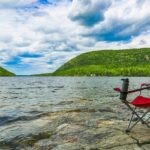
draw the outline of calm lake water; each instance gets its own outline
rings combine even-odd
[[[61,110],[71,109],[80,107],[84,107],[84,105],[79,106],[79,103],[74,102],[84,99],[88,101],[92,101],[93,104],[98,104],[100,105],[104,103],[108,103],[118,100],[118,93],[113,92],[113,88],[121,85],[121,80],[120,82],[121,77],[0,77],[0,141],[4,138],[9,134],[8,125],[13,127],[17,121],[23,122],[22,125],[26,122],[33,120],[40,116],[42,114],[49,112],[53,112]],[[146,77],[134,77],[130,79],[130,88],[135,88],[139,87],[139,83],[150,82],[150,78]],[[147,96],[150,96],[149,92]]]

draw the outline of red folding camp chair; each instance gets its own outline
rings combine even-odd
[[[130,118],[129,124],[126,130],[126,132],[130,132],[137,124],[138,122],[142,122],[141,123],[146,125],[149,129],[150,127],[149,122],[150,116],[145,119],[145,118],[149,111],[150,113],[150,98],[145,97],[141,96],[141,91],[146,89],[150,89],[150,84],[142,83],[140,88],[138,89],[133,90],[129,91],[128,92],[129,83],[129,79],[123,79],[122,78],[123,82],[121,90],[120,88],[114,88],[114,90],[120,93],[120,99],[129,109],[130,110],[132,111],[131,120]],[[135,92],[140,92],[140,95],[138,96],[133,100],[131,102],[127,101],[127,95]],[[138,108],[143,109],[145,110],[143,114],[141,115],[137,112]],[[134,116],[138,117],[137,118],[137,119],[135,122]],[[133,122],[135,123],[132,123]]]

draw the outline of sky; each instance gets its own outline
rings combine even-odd
[[[120,49],[150,47],[150,0],[85,0],[0,0],[0,66],[1,66],[19,75],[26,75],[52,72],[69,60],[82,53],[95,50]]]

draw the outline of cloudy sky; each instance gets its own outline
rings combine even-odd
[[[84,0],[0,0],[0,65],[17,74],[31,74],[51,72],[55,70],[60,66],[72,58],[84,52],[95,50],[110,49],[120,49],[129,48],[150,47],[150,0]]]

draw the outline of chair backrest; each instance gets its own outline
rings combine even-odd
[[[126,79],[122,79],[122,81],[123,81],[121,90],[120,95],[120,100],[125,101],[126,101],[128,93],[129,81],[129,80],[127,77]]]

